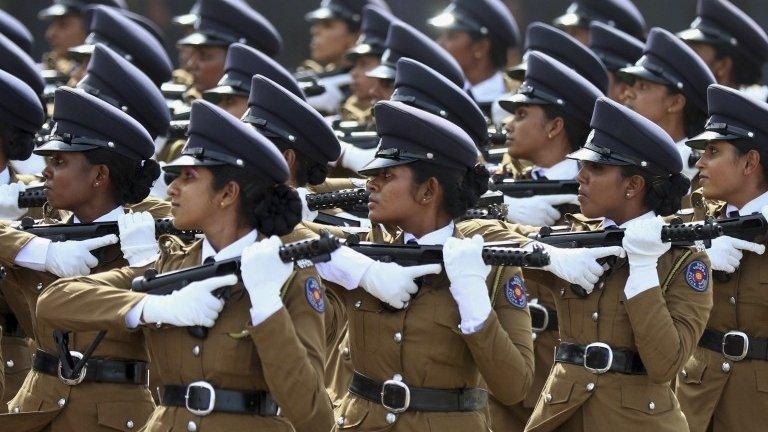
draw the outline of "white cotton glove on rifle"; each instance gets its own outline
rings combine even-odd
[[[662,229],[666,224],[660,216],[652,219],[642,219],[630,221],[626,225],[622,244],[629,262],[629,276],[625,285],[625,297],[629,299],[660,284],[657,268],[658,259],[672,247],[670,242],[662,242],[661,237]]]
[[[338,163],[343,167],[356,172],[360,170],[373,160],[376,154],[377,148],[367,149],[360,149],[349,143],[341,142],[341,156]]]
[[[624,250],[617,246],[592,248],[559,248],[539,242],[533,242],[524,248],[531,251],[535,245],[544,248],[550,258],[550,264],[541,268],[568,282],[581,286],[588,294],[592,292],[595,285],[606,269],[596,260],[611,256],[624,257]]]
[[[19,208],[18,201],[19,193],[26,190],[26,185],[19,183],[10,183],[12,184],[0,185],[0,220],[17,220],[27,213],[27,208]]]
[[[731,273],[735,272],[738,267],[743,256],[743,250],[752,252],[761,255],[765,252],[765,246],[760,244],[755,243],[727,236],[722,236],[712,240],[711,248],[705,249],[711,263],[712,269]]]
[[[560,211],[555,208],[555,206],[566,204],[578,204],[577,195],[565,194],[557,195],[544,195],[522,198],[515,198],[504,195],[504,203],[508,206],[507,219],[510,222],[540,227],[554,225],[562,216]]]
[[[296,190],[299,195],[302,205],[302,220],[307,221],[314,221],[318,215],[318,211],[314,210],[310,210],[308,206],[306,197],[309,193],[308,189],[301,187],[296,188]]]
[[[430,264],[407,267],[401,266],[395,263],[376,262],[372,263],[361,279],[361,285],[367,292],[397,309],[403,309],[413,294],[419,290],[414,280],[428,274],[439,274],[443,266],[436,264]]]
[[[281,289],[294,270],[293,262],[284,263],[279,256],[279,249],[283,244],[279,237],[274,236],[248,246],[243,252],[241,260],[241,277],[250,298],[252,306],[250,310],[253,325],[256,327],[283,307],[283,303],[280,295]]]
[[[224,300],[218,298],[213,295],[213,291],[223,287],[235,285],[238,280],[236,275],[231,274],[193,282],[183,288],[168,295],[147,295],[143,301],[142,321],[146,323],[159,324],[166,324],[179,327],[198,326],[213,327],[218,316],[225,304]]]
[[[160,250],[156,238],[155,225],[155,221],[151,214],[147,212],[139,212],[135,213],[120,214],[118,217],[118,224],[121,250],[130,267],[143,267],[157,260]]]
[[[471,238],[459,239],[451,237],[446,242],[443,248],[443,257],[446,273],[450,282],[450,291],[458,306],[461,319],[460,328],[464,334],[470,334],[477,331],[487,319],[491,312],[492,308],[486,283],[486,279],[491,270],[491,266],[486,265],[482,257],[484,241],[479,234]]]
[[[98,249],[118,242],[118,237],[113,234],[104,236],[80,241],[73,240],[62,242],[52,242],[48,245],[45,262],[45,271],[54,274],[59,277],[69,277],[84,276],[89,274],[91,269],[98,265],[98,259],[90,253],[93,250]]]

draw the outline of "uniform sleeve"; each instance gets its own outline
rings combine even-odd
[[[463,336],[491,393],[503,404],[512,405],[523,400],[533,381],[534,365],[534,355],[530,313],[528,309],[524,282],[519,267],[501,267],[501,273],[492,272],[494,289],[492,302],[494,309],[481,330],[472,334]]]
[[[259,325],[250,328],[249,332],[257,350],[268,387],[281,409],[282,413],[292,424],[297,432],[327,432],[333,426],[333,415],[330,400],[325,388],[324,379],[324,367],[326,334],[324,328],[323,315],[327,302],[318,276],[312,269],[305,269],[298,272],[287,289],[283,299],[284,307]]]
[[[0,222],[0,265],[9,267],[14,265],[14,261],[16,257],[26,244],[36,238],[36,236],[14,228],[10,226],[7,222]]]
[[[60,279],[49,286],[37,300],[37,317],[52,328],[64,328],[77,332],[104,330],[109,331],[127,331],[125,316],[133,307],[147,295],[130,291],[132,279],[142,274],[143,269],[125,267],[85,277]]]
[[[700,252],[678,259],[672,269],[673,275],[664,291],[659,287],[652,288],[624,302],[633,329],[636,345],[650,378],[653,382],[662,383],[671,381],[682,368],[690,357],[705,328],[713,302],[712,295],[712,277],[710,263],[705,253]],[[668,275],[659,275],[663,285]]]

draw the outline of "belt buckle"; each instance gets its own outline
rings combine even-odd
[[[73,386],[78,385],[83,382],[85,378],[87,370],[87,364],[83,366],[83,367],[77,377],[71,378],[64,378],[62,371],[62,364],[60,360],[59,362],[57,372],[58,378],[65,384],[69,386]],[[75,351],[70,351],[70,356],[78,360],[78,361],[83,358],[83,354],[79,352]]]
[[[540,333],[546,330],[549,324],[549,313],[547,309],[543,306],[537,303],[533,303],[529,302],[528,305],[531,312],[532,320],[532,331],[536,333]],[[543,322],[541,326],[536,326],[533,317],[535,310],[543,314]]]
[[[749,348],[749,337],[745,333],[738,331],[731,331],[724,334],[721,344],[721,354],[728,359],[734,361],[740,361],[746,358]],[[733,340],[735,338],[741,339],[742,348],[740,354],[733,354],[728,352],[729,346],[738,349],[738,346],[734,347],[733,343],[729,343],[729,340]]]
[[[584,351],[584,367],[593,374],[603,374],[609,371],[613,362],[613,352],[609,345],[599,342],[588,344]]]
[[[213,412],[215,404],[216,397],[214,388],[211,384],[205,381],[198,381],[196,382],[190,383],[187,387],[185,395],[185,406],[188,411],[193,414],[199,416],[206,416]],[[208,407],[205,409],[197,409],[190,407],[189,399],[190,397],[190,390],[194,387],[200,388],[208,390],[210,395]]]
[[[404,412],[409,408],[410,402],[410,389],[406,384],[399,380],[391,379],[393,380],[388,380],[383,383],[381,392],[380,393],[380,401],[382,406],[389,411],[393,413],[400,413]],[[391,386],[397,387],[403,390],[404,394],[404,404],[400,407],[394,407],[387,404],[386,400],[387,392],[387,388]]]

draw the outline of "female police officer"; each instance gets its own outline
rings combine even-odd
[[[33,322],[35,342],[38,347],[31,371],[17,395],[9,403],[9,413],[0,420],[0,425],[11,430],[37,430],[46,426],[56,431],[79,430],[102,430],[116,424],[143,424],[153,408],[152,398],[146,386],[146,351],[136,344],[136,334],[125,331],[111,333],[97,346],[89,363],[90,368],[78,385],[70,385],[80,378],[61,373],[59,355],[70,350],[84,352],[95,340],[95,332],[69,334],[69,345],[56,343],[52,335],[56,328],[38,320],[35,314],[36,300],[43,290],[58,277],[80,275],[122,266],[133,259],[132,250],[111,245],[118,240],[114,236],[56,243],[6,226],[0,233],[0,261],[5,268],[4,293],[22,299]],[[46,196],[50,207],[72,212],[66,223],[85,223],[115,221],[128,210],[124,206],[139,203],[147,197],[152,183],[159,174],[159,166],[150,159],[154,149],[151,137],[141,125],[119,109],[80,90],[61,88],[56,91],[53,118],[55,126],[46,142],[35,149],[37,153],[50,157],[44,172]],[[148,201],[134,208],[151,210],[155,217],[168,217],[168,204]],[[60,222],[48,217],[46,223]]]
[[[588,228],[612,228],[617,225],[626,229],[622,245],[629,259],[617,261],[605,278],[603,286],[584,297],[565,287],[556,295],[561,341],[556,351],[555,363],[527,427],[526,431],[645,430],[674,431],[688,430],[687,424],[669,384],[688,359],[702,331],[712,304],[711,278],[706,254],[685,248],[672,248],[661,240],[662,217],[678,210],[690,182],[681,175],[682,164],[671,138],[661,129],[636,113],[605,98],[597,101],[591,124],[593,131],[584,147],[568,157],[581,161],[579,199],[584,216],[588,218],[602,217],[602,223],[582,219]]]
[[[202,230],[206,238],[186,248],[172,237],[163,239],[161,256],[155,261],[158,250],[154,237],[154,224],[143,215],[122,221],[121,240],[131,232],[140,233],[133,245],[146,258],[128,267],[90,277],[64,282],[38,302],[38,315],[45,321],[73,329],[97,328],[116,333],[141,326],[151,359],[164,386],[160,404],[146,425],[147,431],[193,430],[224,430],[327,431],[333,423],[330,404],[323,385],[323,314],[326,304],[318,276],[313,268],[300,269],[279,260],[277,250],[282,241],[275,237],[248,249],[261,236],[282,235],[285,242],[299,241],[311,235],[305,228],[294,229],[301,216],[301,205],[297,193],[284,184],[290,175],[285,160],[273,144],[249,126],[209,102],[196,101],[192,106],[189,139],[183,156],[164,168],[178,177],[168,186],[177,228]],[[195,282],[168,296],[135,293],[112,287],[128,287],[148,259],[160,273],[199,265],[242,255],[242,284],[232,275]],[[210,326],[207,338],[194,337],[184,326]],[[216,288],[232,285],[226,302],[210,294]]]

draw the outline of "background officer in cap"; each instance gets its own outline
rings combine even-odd
[[[768,90],[762,84],[762,69],[768,59],[768,34],[751,17],[726,0],[699,0],[697,8],[697,16],[689,28],[678,33],[677,36],[690,45],[709,67],[719,84],[746,91],[761,101],[768,99]]]
[[[705,253],[661,243],[662,216],[677,212],[690,183],[681,173],[682,162],[671,138],[662,129],[638,114],[606,98],[597,101],[591,123],[593,131],[584,147],[568,157],[581,161],[579,199],[583,215],[573,219],[575,229],[597,229],[624,228],[623,246],[628,259],[619,259],[606,273],[603,284],[585,296],[563,286],[556,296],[561,342],[555,353],[555,363],[525,431],[646,430],[675,431],[687,430],[688,425],[669,383],[689,358],[702,332],[712,305],[712,284],[708,258]]]
[[[9,413],[0,418],[0,430],[16,431],[39,430],[46,427],[56,430],[103,430],[104,423],[141,426],[153,409],[152,397],[146,385],[147,358],[145,350],[136,344],[136,334],[125,331],[109,333],[97,346],[79,385],[66,384],[64,378],[76,381],[78,377],[59,375],[60,356],[71,351],[85,352],[97,337],[95,332],[70,333],[68,344],[52,337],[58,326],[40,321],[36,306],[39,295],[58,278],[98,272],[125,265],[137,257],[128,237],[117,247],[117,237],[112,235],[80,241],[52,242],[5,225],[0,233],[3,254],[0,261],[7,270],[3,291],[5,295],[13,294],[17,300],[23,301],[34,324],[34,342],[37,348],[31,370],[21,389],[9,403]],[[148,210],[156,217],[169,217],[170,206],[166,203],[145,199],[154,180],[159,174],[159,166],[150,159],[154,147],[151,138],[141,125],[119,109],[82,91],[64,87],[57,90],[54,111],[55,126],[49,137],[34,151],[50,157],[44,172],[46,196],[50,207],[72,212],[65,220],[45,218],[42,223],[83,223],[115,221],[125,212]],[[82,309],[76,308],[71,311],[56,311],[75,318]]]
[[[554,25],[566,31],[584,44],[588,45],[590,25],[593,21],[602,22],[619,29],[639,39],[644,40],[646,32],[646,24],[643,16],[631,0],[574,0],[567,9],[565,14],[552,21]]]
[[[108,333],[140,328],[138,345],[148,349],[164,386],[160,404],[147,424],[146,431],[187,430],[226,430],[329,431],[333,421],[330,403],[323,384],[323,316],[326,306],[323,289],[314,267],[302,268],[280,260],[278,250],[281,244],[310,239],[314,234],[299,225],[302,207],[297,193],[286,184],[290,172],[280,152],[269,140],[249,126],[207,101],[195,101],[192,105],[189,141],[184,155],[163,169],[176,177],[169,186],[175,226],[181,229],[200,229],[206,237],[187,247],[172,237],[162,238],[163,249],[158,248],[152,221],[126,220],[120,239],[135,230],[155,255],[148,263],[162,273],[241,256],[241,283],[234,274],[195,282],[167,297],[127,291],[134,277],[142,274],[148,262],[129,263],[129,267],[66,282],[39,303],[38,315],[66,327],[80,329],[107,328]],[[205,339],[198,338],[183,327],[196,325],[210,328]],[[214,289],[231,286],[226,301],[211,294]],[[72,319],[59,311],[76,307],[87,311]],[[88,306],[74,300],[93,302]]]
[[[658,28],[652,28],[643,55],[634,66],[619,69],[618,76],[630,84],[625,94],[623,104],[657,124],[674,139],[683,162],[683,174],[693,181],[696,174],[695,159],[690,148],[684,144],[687,137],[694,136],[703,130],[707,112],[706,95],[707,87],[715,82],[714,76],[695,52],[668,31]]]
[[[28,54],[32,56],[32,50],[34,42],[34,37],[27,27],[17,19],[5,11],[0,11],[0,32],[7,37]]]
[[[642,41],[616,28],[598,21],[593,21],[590,25],[590,32],[589,47],[601,60],[609,71],[609,86],[606,96],[617,102],[622,102],[628,85],[626,81],[619,78],[616,74],[620,69],[634,65],[642,56],[645,45]]]
[[[466,77],[468,89],[472,97],[489,118],[491,114],[491,105],[507,91],[503,70],[507,65],[508,51],[518,46],[520,36],[517,24],[509,8],[500,0],[454,0],[442,13],[427,22],[442,31],[437,41],[459,62]]]
[[[726,236],[715,239],[707,250],[713,269],[718,271],[713,309],[699,345],[678,376],[676,393],[692,432],[741,430],[757,431],[768,421],[768,395],[764,390],[763,372],[767,364],[768,325],[762,271],[766,264],[765,249],[765,233],[752,237],[735,238]],[[768,179],[765,168],[768,145],[768,105],[727,87],[715,85],[708,88],[709,118],[705,132],[688,141],[688,145],[702,151],[702,157],[697,163],[700,173],[701,193],[705,199],[695,210],[699,220],[711,217],[718,219],[761,213],[768,216]]]

